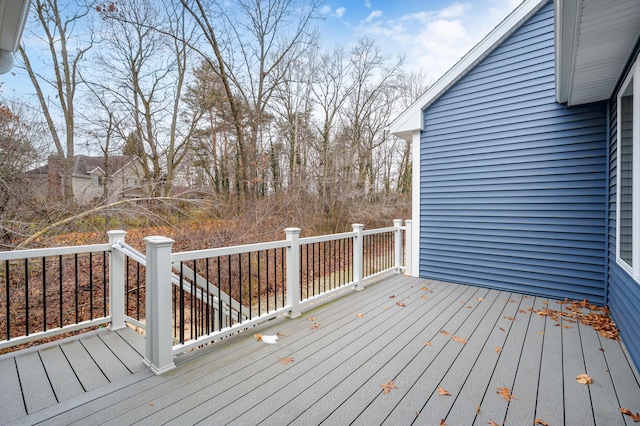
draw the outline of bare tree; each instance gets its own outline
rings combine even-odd
[[[315,0],[305,2],[296,0],[238,0],[234,7],[204,0],[180,0],[199,26],[213,57],[204,56],[221,80],[228,100],[235,132],[236,146],[239,159],[239,177],[242,193],[245,197],[257,194],[259,190],[258,166],[263,147],[260,139],[267,116],[267,109],[276,88],[282,83],[287,64],[294,60],[312,40],[309,24],[316,14],[319,3]]]
[[[75,100],[78,88],[81,83],[78,79],[79,67],[85,55],[93,45],[93,36],[83,21],[92,9],[91,3],[79,5],[75,2],[58,2],[58,0],[33,0],[31,9],[34,23],[31,28],[32,34],[49,46],[47,66],[33,67],[29,56],[36,57],[40,52],[27,52],[22,44],[19,49],[23,64],[34,87],[58,156],[63,160],[63,199],[71,201],[74,197],[72,175],[75,151]],[[55,117],[59,110],[63,121],[56,121]],[[45,70],[53,73],[53,75],[44,74]]]

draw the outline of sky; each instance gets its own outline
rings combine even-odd
[[[318,25],[326,42],[343,45],[353,43],[363,36],[373,37],[385,52],[404,54],[406,68],[412,72],[421,71],[426,74],[428,79],[434,82],[460,59],[522,2],[521,0],[334,0],[327,0],[320,11],[325,20]]]
[[[325,0],[319,11],[323,19],[317,22],[317,26],[327,47],[338,44],[347,48],[363,36],[372,37],[385,52],[405,55],[405,68],[413,72],[422,71],[426,76],[428,82],[433,83],[461,58],[523,1],[521,0]],[[8,97],[32,93],[33,89],[24,71],[14,68],[12,73],[0,75],[0,93]]]

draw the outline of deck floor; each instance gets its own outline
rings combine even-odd
[[[137,369],[90,390],[72,392],[53,406],[26,408],[29,415],[15,419],[17,424],[164,424],[305,425],[440,424],[442,419],[449,425],[486,425],[490,420],[498,424],[531,425],[538,418],[550,425],[611,425],[634,424],[630,417],[619,413],[620,406],[640,413],[640,379],[620,342],[603,338],[590,327],[571,322],[558,327],[551,318],[532,313],[529,308],[562,310],[564,305],[549,299],[397,275],[305,312],[300,318],[276,320],[236,338],[176,358],[177,368],[159,377],[145,369]],[[10,363],[23,363],[20,352],[14,357],[0,359],[0,383],[5,389]],[[277,344],[267,345],[251,337],[257,330],[264,334],[283,333]],[[577,383],[576,376],[586,373],[595,381],[589,385]],[[392,380],[394,387],[386,394],[380,385]],[[512,400],[499,391],[505,387]],[[59,382],[58,388],[73,387]]]

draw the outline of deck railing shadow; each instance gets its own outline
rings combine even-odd
[[[364,282],[386,274],[410,270],[411,222],[397,219],[392,227],[367,230],[360,224],[354,224],[352,232],[300,238],[300,228],[286,228],[284,240],[264,243],[172,253],[173,240],[160,236],[145,237],[146,255],[126,244],[124,231],[109,231],[109,244],[0,252],[0,280],[4,280],[4,290],[0,298],[0,330],[4,332],[4,340],[0,340],[0,350],[78,330],[107,325],[113,330],[132,325],[145,335],[145,362],[157,375],[174,368],[174,356],[230,336],[279,316],[297,317],[305,305],[320,302],[335,293],[348,289],[361,290]]]

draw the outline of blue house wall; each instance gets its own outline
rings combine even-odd
[[[616,263],[616,209],[617,157],[617,96],[619,89],[617,89],[609,103],[610,109],[609,182],[609,206],[608,263],[609,267],[608,276],[608,304],[610,308],[612,317],[617,324],[624,342],[635,363],[640,366],[640,285]],[[624,81],[628,73],[630,66],[640,54],[640,43],[631,58],[627,69],[621,77],[620,82]]]
[[[567,108],[555,101],[554,50],[554,10],[551,2],[540,10],[474,68],[424,111],[424,124],[420,146],[420,276],[556,298],[586,298],[597,303],[604,303],[606,275],[607,115],[606,103]]]

